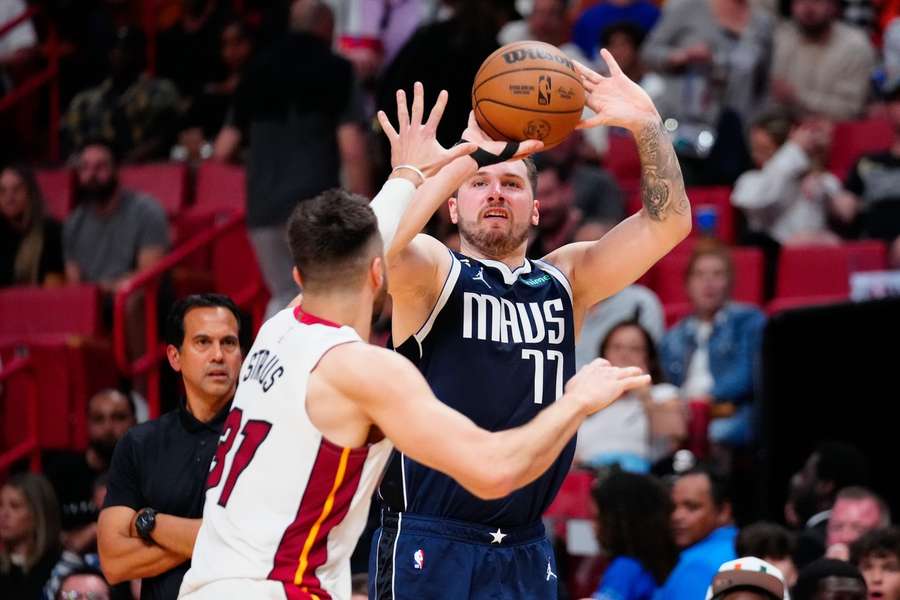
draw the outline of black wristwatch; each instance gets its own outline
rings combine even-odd
[[[135,520],[135,527],[139,536],[148,544],[153,544],[155,543],[151,536],[156,524],[156,512],[153,508],[144,508],[139,511]]]

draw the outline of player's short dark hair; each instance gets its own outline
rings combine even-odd
[[[783,559],[792,557],[796,546],[796,539],[793,533],[779,524],[770,522],[756,522],[741,529],[736,541],[736,548],[738,556],[753,556],[765,559],[767,558]]]
[[[713,502],[717,508],[721,508],[727,504],[731,504],[733,499],[732,484],[728,477],[710,465],[701,463],[693,467],[678,476],[679,479],[693,475],[701,475],[707,477],[710,484],[710,491]]]
[[[238,333],[240,337],[241,318],[239,310],[231,298],[221,294],[206,293],[190,295],[179,300],[173,305],[168,314],[166,325],[165,340],[167,344],[180,348],[183,344],[185,332],[184,321],[186,314],[194,308],[210,308],[221,307],[230,311],[234,316],[238,324]]]
[[[341,189],[331,189],[312,199],[300,202],[293,212],[288,223],[289,243],[295,265],[301,276],[305,290],[341,287],[356,287],[366,272],[373,254],[382,250],[376,217],[366,198]]]
[[[629,21],[619,21],[611,24],[603,29],[599,35],[599,40],[601,47],[608,47],[613,36],[618,34],[625,35],[632,43],[636,49],[640,48],[644,40],[646,35],[645,31],[635,24]]]
[[[887,527],[868,531],[850,545],[850,562],[859,567],[862,560],[869,558],[885,558],[893,556],[900,560],[900,530],[896,527]]]
[[[531,157],[525,157],[523,161],[526,167],[527,178],[531,187],[533,195],[536,195],[537,191],[538,169],[535,160]]]

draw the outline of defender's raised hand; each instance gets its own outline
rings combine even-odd
[[[406,96],[404,90],[398,90],[396,94],[399,132],[395,130],[384,111],[379,111],[377,115],[379,122],[391,145],[391,164],[393,169],[401,165],[409,165],[421,171],[426,177],[430,177],[455,158],[472,153],[476,148],[475,144],[462,144],[446,149],[436,140],[436,131],[447,103],[448,95],[446,91],[442,90],[426,121],[423,124],[424,102],[424,90],[421,82],[415,82],[414,87],[414,96],[412,104],[411,115],[408,109]]]
[[[577,61],[572,61],[581,77],[586,93],[585,104],[597,114],[576,126],[580,129],[603,125],[616,126],[634,130],[640,127],[649,120],[659,121],[660,117],[651,99],[641,87],[626,76],[610,53],[605,49],[601,49],[601,55],[609,68],[610,76],[603,76]]]

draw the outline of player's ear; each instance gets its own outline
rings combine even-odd
[[[385,278],[385,266],[382,257],[377,256],[373,258],[370,268],[370,276],[374,289],[378,290],[383,286]]]
[[[535,226],[539,225],[539,221],[540,217],[539,211],[540,205],[539,200],[535,199],[533,203],[531,218],[531,223]]]
[[[295,283],[302,289],[303,287],[302,278],[299,271],[296,266],[292,268],[292,277]]]
[[[451,196],[448,201],[448,207],[449,215],[451,223],[458,224],[458,202],[456,196]]]
[[[174,345],[170,344],[166,348],[166,355],[169,363],[172,369],[176,372],[180,372],[180,353],[178,349]]]

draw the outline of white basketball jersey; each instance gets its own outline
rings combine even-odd
[[[388,439],[357,449],[341,448],[326,440],[309,419],[305,406],[309,374],[328,350],[340,344],[362,341],[353,328],[336,326],[298,310],[285,309],[264,324],[242,366],[237,392],[209,472],[202,524],[194,548],[191,567],[184,578],[179,598],[232,597],[230,592],[250,589],[253,597],[320,600],[350,598],[350,574],[349,559],[366,524],[371,497],[392,448]]]

